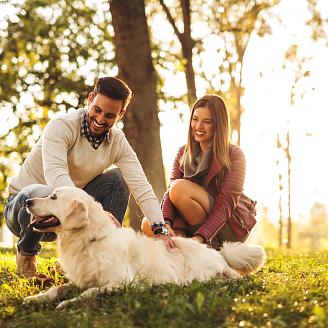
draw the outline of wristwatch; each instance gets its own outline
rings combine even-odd
[[[169,230],[164,226],[160,227],[155,229],[157,230],[154,230],[154,235],[162,234],[168,236],[169,234]]]

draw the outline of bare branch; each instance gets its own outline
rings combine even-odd
[[[164,2],[164,0],[159,0],[160,3],[163,9],[167,16],[168,20],[172,27],[180,42],[182,43],[183,41],[183,36],[178,29],[175,23],[174,19],[171,14],[169,9]]]

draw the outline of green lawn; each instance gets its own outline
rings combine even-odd
[[[33,305],[25,307],[21,304],[24,297],[49,287],[39,286],[18,277],[14,274],[14,252],[10,250],[1,250],[0,258],[0,327],[150,327],[274,327],[328,327],[328,251],[301,254],[268,250],[268,262],[263,269],[256,274],[237,281],[223,281],[215,280],[205,283],[196,282],[186,287],[179,287],[172,285],[164,285],[155,287],[139,286],[135,287],[127,286],[123,289],[85,301],[78,302],[65,310],[55,310],[55,304]],[[54,250],[46,249],[38,260],[43,273],[52,274],[56,284],[64,282],[63,277],[52,271],[56,254]],[[67,297],[77,294],[79,290],[72,290]]]

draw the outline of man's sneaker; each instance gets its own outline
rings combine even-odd
[[[26,256],[22,255],[17,249],[16,258],[16,274],[21,275],[27,279],[31,279],[37,275],[37,265],[36,256]]]

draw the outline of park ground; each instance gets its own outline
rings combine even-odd
[[[65,310],[55,310],[56,302],[39,305],[34,304],[27,306],[22,305],[24,297],[46,290],[49,286],[19,278],[15,273],[15,253],[13,249],[1,249],[0,254],[0,327],[57,327],[171,327],[207,327],[298,327],[328,327],[328,250],[310,253],[293,251],[282,251],[267,249],[268,259],[266,265],[257,273],[237,281],[214,280],[204,283],[194,282],[188,286],[165,285],[150,287],[144,285],[130,286],[87,300],[79,301]],[[66,279],[53,269],[57,254],[54,245],[44,248],[39,259],[39,268],[42,273],[52,276],[55,284],[63,283]],[[73,289],[65,298],[72,297],[82,291]]]

